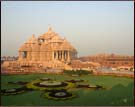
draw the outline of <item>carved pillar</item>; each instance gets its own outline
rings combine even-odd
[[[67,61],[69,62],[70,60],[70,52],[68,51]]]
[[[65,62],[65,51],[63,51],[63,58]]]
[[[62,60],[63,54],[62,56],[63,52],[61,50],[60,53],[60,60]]]
[[[58,58],[60,61],[60,51],[58,51]]]
[[[61,60],[61,51],[59,51],[59,60]]]
[[[66,51],[66,60],[68,60],[68,51]]]
[[[64,51],[62,51],[62,61],[64,61]]]
[[[61,51],[59,51],[59,60],[61,60]]]
[[[56,59],[58,59],[58,51],[56,51]]]
[[[58,61],[60,58],[60,51],[58,51]]]
[[[59,60],[61,60],[61,51],[59,51]]]
[[[64,51],[64,61],[66,61],[66,51]]]
[[[54,58],[52,59],[56,59],[56,52],[54,50],[53,54]]]
[[[56,59],[56,51],[54,51],[54,59]]]

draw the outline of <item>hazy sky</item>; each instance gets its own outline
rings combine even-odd
[[[100,53],[110,53],[125,54],[134,55],[134,8],[133,10],[134,5],[133,1],[94,1],[70,1],[72,2],[64,1],[49,1],[51,2],[45,1],[18,1],[20,2],[14,1],[2,1],[1,8],[1,42],[2,40],[1,47],[2,51],[1,54],[7,56],[7,55],[14,56],[18,55],[18,49],[26,40],[30,38],[33,33],[37,37],[44,33],[48,30],[48,25],[50,24],[55,32],[61,35],[60,36],[64,37],[78,50],[79,56],[95,54]]]

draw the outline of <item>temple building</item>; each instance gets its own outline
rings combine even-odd
[[[12,66],[35,66],[39,67],[39,66],[43,67],[58,68],[58,67],[63,69],[66,67],[64,66],[69,67],[68,65],[73,59],[77,58],[77,50],[64,38],[60,37],[57,33],[53,31],[51,27],[49,27],[48,31],[42,35],[37,38],[36,39],[35,35],[31,35],[33,36],[29,39],[21,46],[20,47],[18,52],[19,52],[18,60],[16,61],[9,62],[9,65]]]
[[[58,34],[53,31],[51,27],[50,27],[46,33],[42,35],[37,38],[34,35],[19,48],[19,61],[52,61],[57,60],[61,61],[65,63],[70,63],[72,59],[76,58],[77,56],[77,51],[65,38],[61,38]]]

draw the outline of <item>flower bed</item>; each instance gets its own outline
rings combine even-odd
[[[13,84],[24,85],[28,83],[29,82],[17,81],[15,82],[8,82],[8,84]]]
[[[76,95],[72,93],[68,92],[65,90],[55,90],[48,92],[44,93],[43,97],[44,96],[46,98],[53,100],[66,100],[71,99],[76,97]]]
[[[6,89],[1,90],[1,94],[4,95],[14,95],[18,94],[23,93],[26,91],[30,91],[25,87],[20,87],[22,88],[18,88]]]
[[[75,87],[75,84],[74,84],[70,82],[66,82],[52,81],[44,81],[44,82],[40,80],[37,80],[33,81],[27,84],[26,85],[27,88],[41,90],[48,90],[61,89],[67,89]]]
[[[55,87],[53,88],[58,87],[62,87],[67,86],[67,83],[61,82],[51,81],[53,82],[43,81],[45,82],[36,83],[33,85],[40,87],[53,87],[51,88]]]

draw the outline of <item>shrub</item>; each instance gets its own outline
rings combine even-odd
[[[73,74],[78,75],[85,75],[92,74],[92,69],[91,71],[83,70],[75,70],[77,71],[73,70],[64,70],[65,75],[66,74],[73,75]]]

